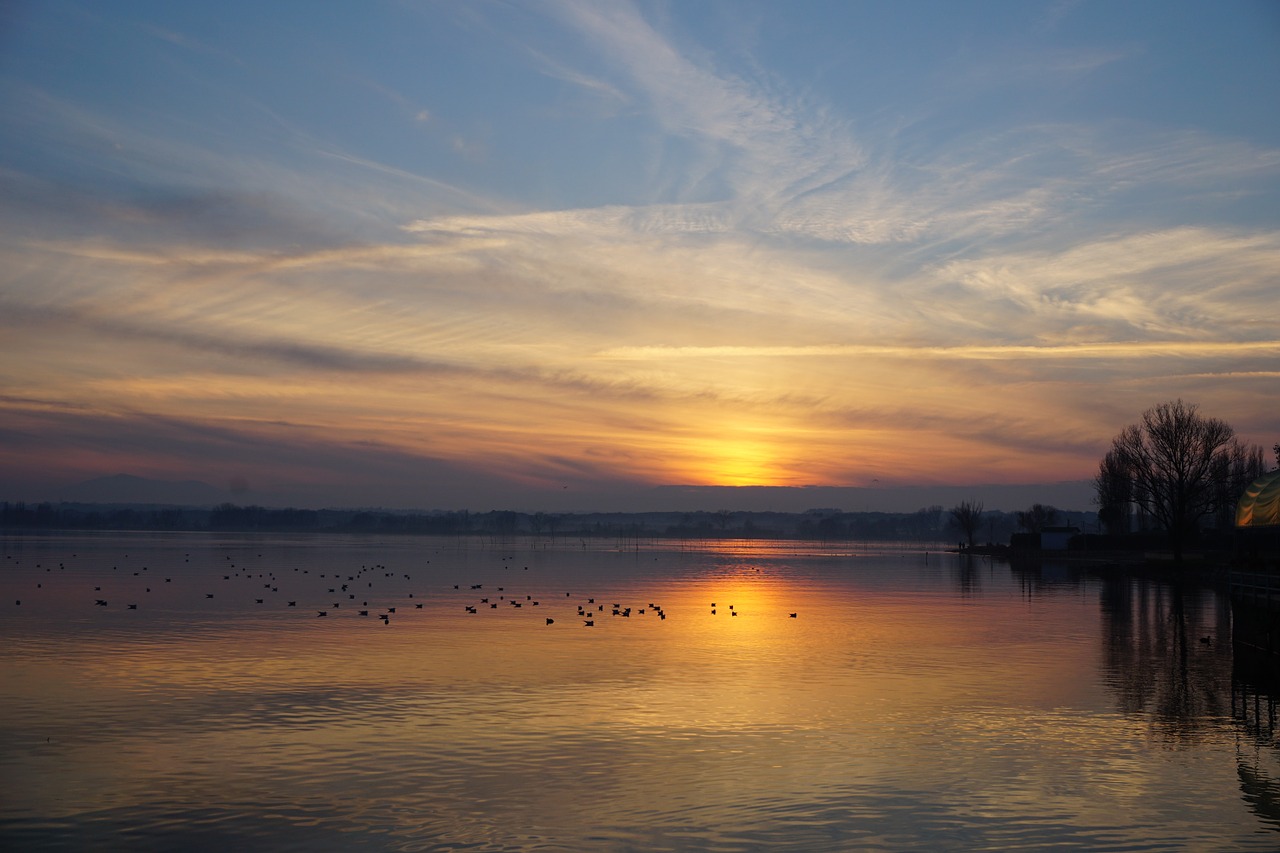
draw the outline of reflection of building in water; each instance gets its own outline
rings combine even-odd
[[[1051,589],[1067,587],[1076,588],[1088,578],[1088,568],[1084,563],[1058,559],[1046,559],[1038,555],[1010,555],[1009,564],[1011,573],[1019,581],[1023,594],[1032,597],[1043,594]]]
[[[1280,830],[1280,741],[1278,737],[1278,702],[1280,682],[1274,662],[1237,648],[1232,684],[1232,716],[1242,732],[1237,748],[1237,770],[1243,797],[1251,810],[1275,829]]]

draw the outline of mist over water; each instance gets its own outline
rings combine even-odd
[[[10,849],[513,850],[832,850],[975,849],[1275,850],[1280,841],[1280,753],[1276,742],[1274,691],[1233,669],[1229,605],[1212,590],[1179,589],[1148,579],[1093,577],[1064,566],[972,562],[917,545],[485,540],[480,539],[109,534],[4,538],[0,578],[0,685],[0,846]]]

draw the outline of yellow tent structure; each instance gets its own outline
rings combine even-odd
[[[1259,527],[1280,525],[1280,468],[1262,476],[1252,482],[1239,499],[1236,511],[1236,527]]]

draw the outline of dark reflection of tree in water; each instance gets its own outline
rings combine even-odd
[[[1175,742],[1193,742],[1204,736],[1216,720],[1229,713],[1231,648],[1230,603],[1226,596],[1205,588],[1141,577],[1114,576],[1104,580],[1101,595],[1103,615],[1104,672],[1122,713],[1146,716],[1158,737]]]
[[[979,563],[971,554],[960,554],[955,570],[955,580],[960,594],[965,597],[971,597],[980,593],[980,578],[978,572]]]
[[[1155,735],[1166,742],[1189,743],[1222,736],[1222,722],[1229,716],[1236,723],[1238,776],[1243,800],[1263,822],[1280,831],[1280,721],[1277,714],[1280,678],[1274,662],[1263,667],[1232,652],[1232,606],[1226,593],[1174,582],[1139,577],[1113,576],[1104,580],[1101,593],[1103,617],[1104,670],[1121,712],[1147,718]]]

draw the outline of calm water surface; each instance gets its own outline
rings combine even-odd
[[[657,543],[504,543],[462,539],[111,534],[0,539],[0,848],[94,850],[890,850],[919,849],[1280,850],[1280,763],[1273,689],[1233,670],[1229,605],[1210,591],[1178,590],[1150,580],[1090,577],[1062,567],[1013,568],[912,547]]]

